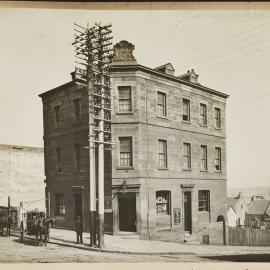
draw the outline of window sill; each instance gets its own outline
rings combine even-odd
[[[117,170],[134,170],[134,167],[133,166],[129,166],[123,167],[125,166],[119,166],[118,168],[117,166]]]
[[[182,120],[182,123],[188,124],[192,124],[191,123],[190,121]]]
[[[215,173],[222,173],[222,171],[220,170],[215,170]]]
[[[163,170],[168,171],[170,169],[162,167],[158,167],[158,170]]]
[[[56,174],[59,175],[63,175],[65,173],[57,171]]]
[[[222,131],[221,130],[221,128],[215,127],[213,128],[216,130]]]
[[[166,116],[156,115],[157,118],[159,118],[163,119],[168,120],[168,117]]]
[[[157,227],[157,231],[165,231],[170,230],[173,228],[171,226],[167,226],[165,227]]]
[[[193,170],[189,169],[182,169],[182,171],[192,172],[191,171]]]
[[[134,111],[119,111],[115,113],[117,114],[115,115],[129,115],[134,114]]]
[[[208,174],[208,170],[200,170],[200,172],[207,172]]]
[[[200,124],[198,125],[201,127],[208,128],[208,125]]]

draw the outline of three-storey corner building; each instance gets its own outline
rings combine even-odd
[[[111,70],[112,102],[112,127],[114,147],[112,152],[106,154],[105,159],[106,180],[105,178],[107,215],[106,226],[116,234],[122,231],[138,232],[143,237],[154,237],[162,230],[181,232],[189,232],[196,235],[201,229],[216,221],[219,216],[225,217],[226,209],[226,150],[225,107],[227,95],[198,84],[198,75],[192,70],[181,76],[175,76],[173,66],[169,63],[154,69],[139,65],[133,55],[134,46],[124,40],[115,45],[114,61]],[[88,142],[88,104],[87,89],[77,85],[74,80],[71,82],[42,94],[44,117],[45,171],[47,182],[48,208],[60,217],[63,226],[71,228],[75,216],[82,211],[86,227],[88,226],[89,200],[89,157],[87,148]]]

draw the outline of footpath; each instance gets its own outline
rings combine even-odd
[[[92,251],[103,252],[142,255],[197,255],[204,256],[215,255],[262,254],[270,254],[270,247],[238,246],[214,246],[210,245],[177,243],[148,240],[140,240],[137,234],[122,233],[119,235],[104,235],[105,248],[101,249],[90,247],[90,238],[89,233],[83,233],[83,244],[76,244],[76,232],[68,230],[50,228],[50,243],[70,247]]]

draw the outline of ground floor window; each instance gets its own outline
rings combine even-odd
[[[156,212],[158,215],[162,215],[166,214],[170,215],[170,191],[157,191],[156,194]]]
[[[205,211],[210,212],[210,191],[208,190],[199,190],[198,193],[198,210],[201,211]]]
[[[65,215],[65,205],[64,194],[62,193],[56,193],[55,196],[55,215]]]

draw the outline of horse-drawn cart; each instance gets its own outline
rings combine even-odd
[[[35,241],[39,243],[42,241],[46,244],[49,240],[49,230],[50,224],[54,224],[55,219],[53,218],[47,218],[46,215],[46,211],[33,210],[25,213],[24,216],[21,221],[20,230],[20,236],[22,243],[25,239],[27,235],[30,239],[34,240],[30,237],[35,235]],[[44,236],[44,239],[42,239],[42,236]]]

